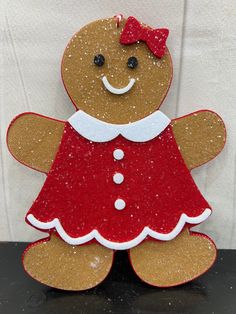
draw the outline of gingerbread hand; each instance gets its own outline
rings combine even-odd
[[[207,110],[202,110],[176,119],[172,121],[172,125],[175,138],[181,152],[183,158],[187,166],[190,170],[199,166],[207,162],[212,159],[220,153],[223,148],[225,143],[226,135],[224,123],[220,117],[215,113],[211,111]]]
[[[23,164],[42,172],[47,173],[50,169],[60,143],[64,128],[64,122],[33,113],[24,113],[24,114],[17,116],[10,124],[7,135],[7,141],[9,149],[12,155]]]

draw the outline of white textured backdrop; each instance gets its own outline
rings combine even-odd
[[[171,118],[204,108],[209,108],[219,113],[226,123],[228,135],[227,144],[222,154],[215,160],[193,171],[194,178],[202,192],[215,210],[209,220],[198,228],[211,236],[220,248],[236,248],[236,187],[235,183],[236,129],[236,5],[234,0],[165,0],[161,1],[119,0],[16,0],[12,1],[0,0],[0,7],[0,184],[0,240],[34,240],[45,235],[24,224],[24,215],[36,197],[45,179],[44,175],[23,166],[14,160],[7,151],[5,139],[8,124],[15,115],[25,111],[32,111],[60,119],[67,119],[73,112],[73,107],[63,88],[60,77],[60,64],[63,51],[70,37],[82,26],[93,20],[122,13],[126,16],[133,15],[142,21],[152,26],[168,27],[170,31],[168,46],[173,56],[174,76],[172,87],[162,107],[163,111]]]

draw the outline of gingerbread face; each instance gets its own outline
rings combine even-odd
[[[129,45],[124,45],[120,43],[120,35],[124,26],[126,21],[122,20],[118,28],[114,18],[109,18],[96,21],[84,27],[76,34],[72,38],[65,51],[62,62],[62,76],[65,87],[72,101],[77,108],[96,118],[110,123],[123,124],[136,121],[149,115],[158,109],[166,95],[171,82],[172,74],[172,65],[170,53],[167,48],[163,57],[159,59],[152,53],[144,42],[139,42]]]

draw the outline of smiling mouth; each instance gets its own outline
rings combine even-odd
[[[103,76],[102,79],[102,81],[106,89],[110,92],[117,95],[121,95],[127,93],[133,86],[135,82],[135,79],[133,78],[131,78],[129,82],[125,87],[121,88],[116,88],[110,84],[106,76]]]

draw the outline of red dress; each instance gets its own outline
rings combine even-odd
[[[80,135],[67,121],[59,149],[54,162],[40,193],[26,216],[26,220],[35,227],[41,230],[55,231],[67,242],[74,245],[85,243],[95,238],[103,245],[113,249],[125,249],[138,245],[147,235],[160,240],[171,240],[180,233],[185,224],[195,225],[206,219],[211,211],[209,205],[203,197],[194,182],[184,162],[176,143],[171,126],[166,127],[164,131],[151,140],[141,143],[130,141],[120,135],[113,140],[101,143],[90,141]]]

